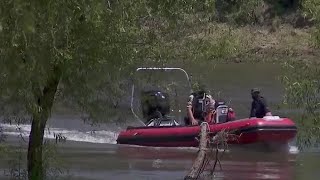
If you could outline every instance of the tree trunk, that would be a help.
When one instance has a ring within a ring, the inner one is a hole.
[[[54,68],[54,71],[48,79],[46,85],[41,92],[33,92],[37,100],[37,104],[39,108],[38,112],[33,112],[33,116],[30,135],[29,135],[28,158],[27,156],[28,164],[28,176],[29,180],[43,180],[45,176],[44,171],[43,164],[42,160],[43,160],[42,154],[43,146],[42,148],[43,143],[44,133],[46,123],[50,115],[51,111],[58,85],[60,80],[61,74],[60,70],[58,68]]]
[[[186,177],[183,179],[187,180],[192,179],[197,179],[199,175],[201,172],[202,167],[204,166],[206,155],[206,150],[208,141],[207,140],[207,129],[208,125],[206,123],[202,123],[201,126],[200,140],[199,149],[198,155],[194,162],[192,167],[190,171]]]
[[[29,138],[28,155],[28,174],[29,180],[38,180],[43,179],[43,168],[42,163],[42,146],[44,133],[44,129],[41,125],[41,121],[45,121],[44,120],[38,119],[33,119],[32,122],[31,130]]]

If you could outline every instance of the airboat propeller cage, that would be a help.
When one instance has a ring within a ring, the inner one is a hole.
[[[170,112],[170,106],[168,103],[168,94],[160,91],[146,91],[141,94],[143,99],[141,103],[143,112],[143,118],[145,118],[149,115],[152,115],[147,113],[148,109],[145,107],[143,107],[146,102],[150,103],[150,100],[154,102],[151,103],[151,107],[160,111],[161,115],[164,115]],[[190,93],[192,92],[191,81],[188,74],[187,73],[184,69],[180,68],[175,68],[165,67],[161,68],[155,67],[141,67],[136,69],[136,72],[141,71],[182,71],[185,75],[187,79],[190,89]],[[131,109],[131,110],[135,117],[141,122],[145,125],[144,121],[141,120],[138,115],[134,112],[133,108],[134,90],[135,90],[134,81],[132,84]]]

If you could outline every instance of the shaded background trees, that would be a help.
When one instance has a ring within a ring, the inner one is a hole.
[[[29,179],[43,179],[44,175],[43,164],[43,138],[47,120],[50,116],[54,101],[59,95],[64,101],[74,105],[95,119],[97,108],[103,111],[114,106],[122,91],[120,87],[124,77],[128,76],[130,71],[135,65],[145,60],[144,57],[159,49],[154,49],[155,43],[158,39],[155,32],[175,25],[182,11],[193,11],[192,7],[196,2],[187,3],[183,1],[165,1],[157,3],[150,1],[103,1],[99,0],[93,1],[61,1],[52,0],[48,1],[1,1],[1,12],[0,31],[1,41],[0,45],[1,57],[1,101],[5,106],[3,111],[10,116],[21,115],[30,117],[31,123],[31,130],[29,138],[28,157],[28,173]],[[161,26],[149,31],[147,26],[142,25],[150,20]],[[152,20],[156,14],[156,21]]]
[[[16,0],[2,0],[0,5],[0,92],[1,114],[16,120],[30,120],[32,124],[29,144],[28,167],[30,179],[39,179],[43,178],[42,156],[43,132],[55,101],[59,100],[64,105],[88,114],[90,119],[97,121],[104,120],[106,115],[113,113],[126,90],[128,79],[137,65],[154,65],[161,66],[178,62],[191,65],[210,62],[223,61],[249,54],[255,55],[257,51],[249,51],[250,41],[245,42],[241,33],[235,28],[246,25],[252,25],[271,26],[272,32],[279,26],[279,22],[285,22],[289,19],[291,24],[297,27],[304,27],[316,24],[313,36],[315,47],[319,46],[319,32],[318,28],[320,7],[317,0],[295,1],[291,0],[273,1],[257,1],[253,0],[245,1],[222,0],[180,1],[167,0],[158,2],[145,0],[133,1],[106,1],[102,0],[88,1],[83,0],[61,1],[52,0],[27,2]],[[310,122],[310,126],[301,123],[301,127],[319,127],[318,114],[313,112],[319,109],[317,92],[319,91],[318,70],[318,64],[309,65],[304,62],[291,62],[287,62],[294,71],[288,71],[288,80],[284,81],[287,88],[287,103],[295,105],[308,102],[303,107],[309,120],[304,120],[300,122]],[[221,22],[227,22],[228,26],[218,26],[216,21]],[[311,71],[307,71],[301,67],[310,67],[315,68]],[[302,136],[302,142],[308,140],[310,136]],[[319,132],[314,128],[313,133]],[[18,115],[24,118],[15,118]]]

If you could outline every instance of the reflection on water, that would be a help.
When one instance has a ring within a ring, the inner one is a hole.
[[[198,148],[157,148],[110,144],[101,144],[74,142],[69,141],[65,144],[60,144],[59,152],[61,157],[63,158],[71,176],[70,180],[103,180],[107,179],[120,180],[128,179],[141,180],[182,180],[190,169],[197,154]],[[225,153],[221,161],[222,170],[218,166],[214,174],[216,179],[279,179],[283,180],[300,179],[316,180],[320,175],[319,169],[320,165],[320,153],[300,153],[296,154],[288,153],[264,152],[253,151],[249,149],[241,151],[233,151],[232,148],[229,152]],[[4,162],[0,161],[1,171],[6,168]],[[208,176],[203,176],[202,179],[208,179]]]
[[[72,174],[77,175],[73,178],[96,179],[104,179],[108,176],[108,179],[161,179],[174,180],[183,179],[191,167],[196,155],[198,148],[156,148],[121,145],[106,145],[104,146],[93,144],[91,145],[86,145],[80,148],[65,147],[63,153],[67,160]],[[316,171],[307,166],[313,163],[312,167],[317,164],[319,168],[320,162],[320,154],[314,154],[313,158],[305,161],[309,154],[298,154],[284,153],[248,151],[231,151],[223,155],[221,160],[222,170],[218,166],[215,173],[215,179],[297,179],[304,179],[305,176],[309,179],[316,179],[320,174]],[[312,173],[306,173],[312,170]],[[207,179],[205,176],[203,179]]]
[[[225,179],[292,179],[294,168],[295,156],[290,154],[284,154],[272,153],[268,154],[251,151],[245,152],[246,151],[239,152],[241,151],[233,152],[231,151],[226,153],[221,161],[222,169],[218,168],[215,174],[216,179],[218,177]],[[166,171],[180,171],[180,175],[172,179],[181,179],[187,172],[196,156],[197,150],[196,148],[184,148],[176,149],[162,148],[154,149],[156,148],[128,147],[119,147],[117,150],[117,154],[128,159],[131,169],[137,169],[147,171],[159,170]]]

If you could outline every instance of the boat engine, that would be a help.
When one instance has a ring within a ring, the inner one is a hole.
[[[169,114],[170,110],[170,102],[168,94],[160,91],[156,91],[152,90],[153,91],[146,91],[142,92],[141,97],[141,104],[143,116],[143,118],[147,120],[147,121],[154,118],[160,118],[167,114]]]
[[[178,124],[172,119],[167,116],[170,112],[170,101],[168,93],[163,92],[154,90],[150,90],[152,91],[143,91],[141,95],[141,105],[142,109],[143,119],[145,119],[145,124],[147,124],[147,126],[173,126]]]

